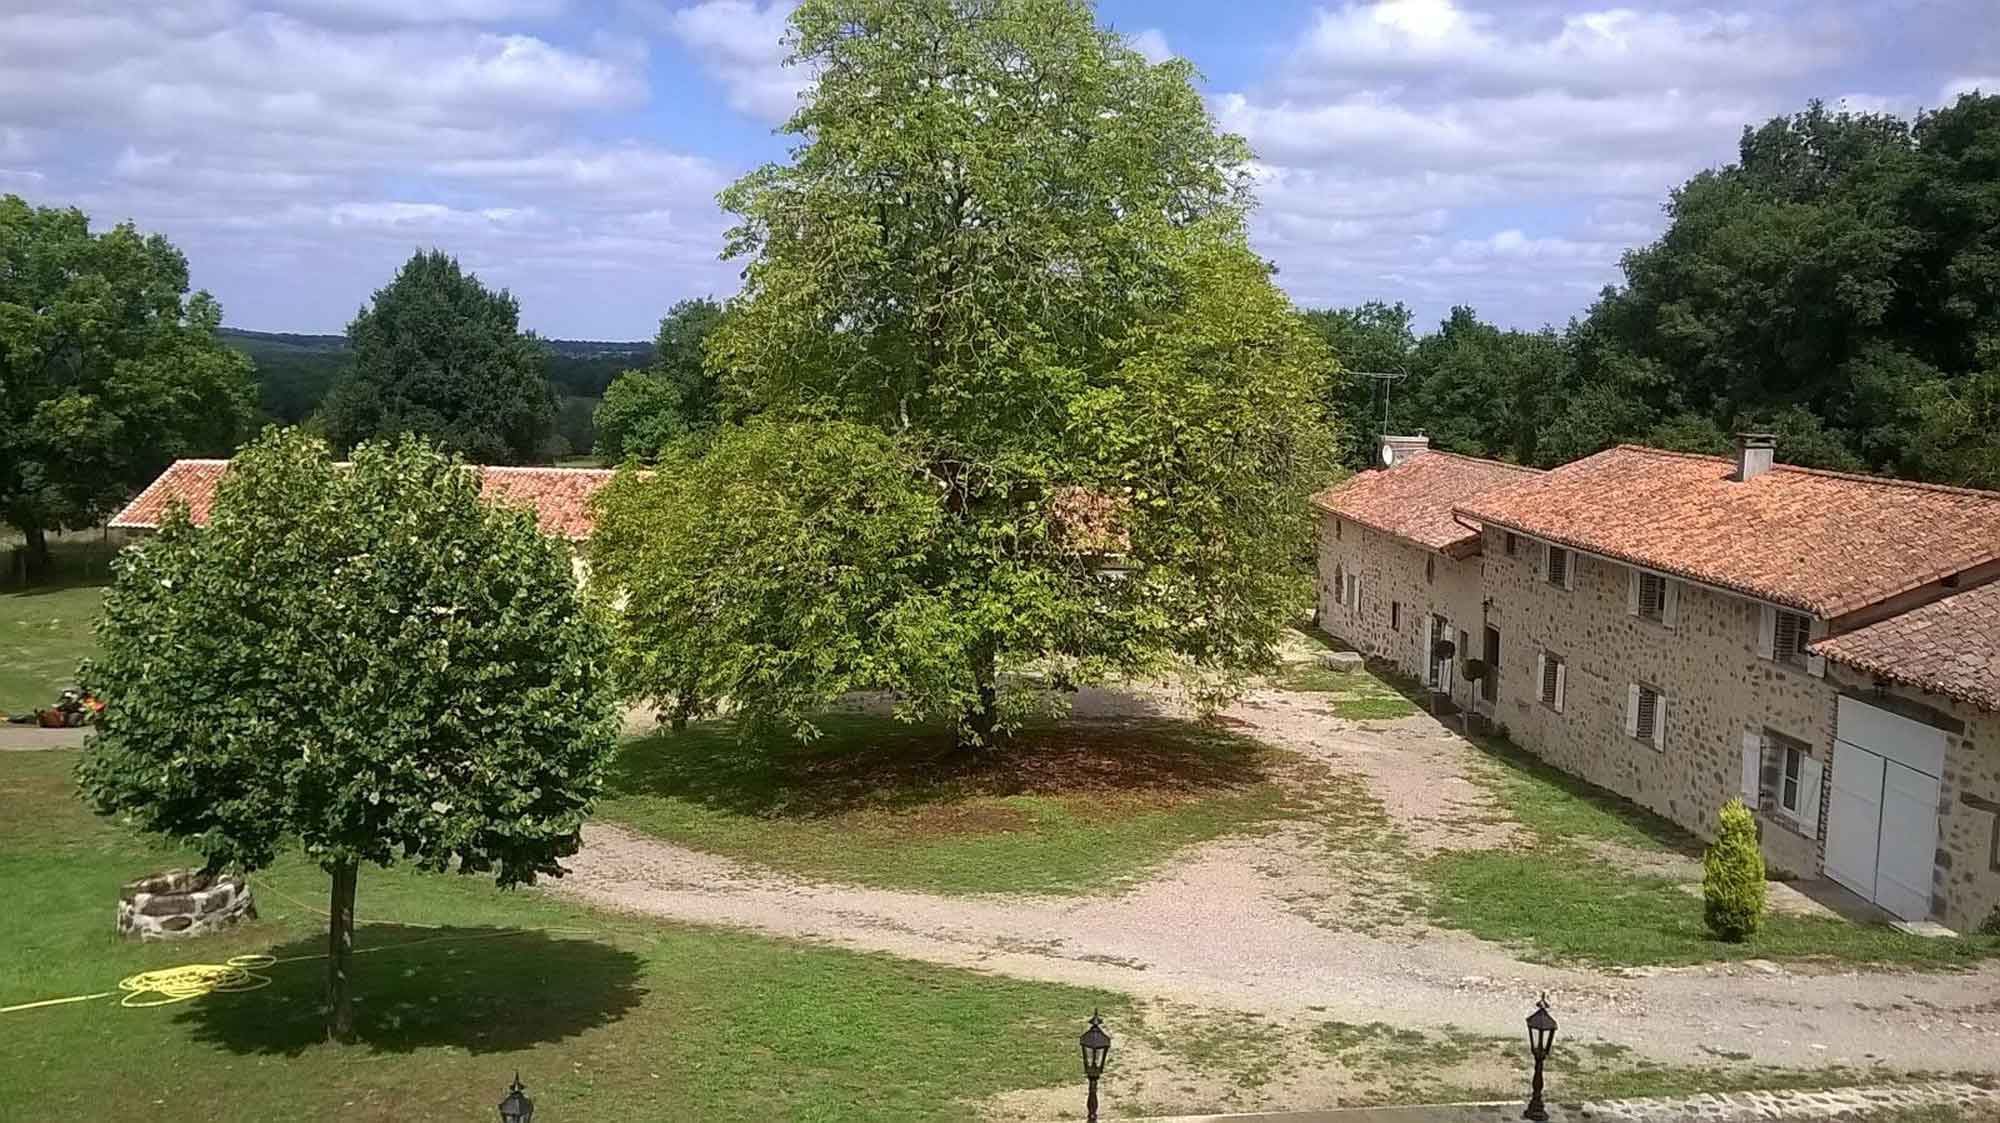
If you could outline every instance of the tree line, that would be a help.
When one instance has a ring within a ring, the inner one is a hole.
[[[1821,103],[1742,132],[1737,162],[1698,174],[1671,193],[1663,236],[1623,256],[1623,279],[1563,329],[1502,330],[1461,306],[1419,338],[1403,305],[1379,302],[1307,314],[1348,369],[1404,373],[1389,391],[1388,425],[1396,430],[1426,429],[1440,447],[1549,467],[1626,440],[1686,451],[1723,453],[1733,431],[1751,427],[1777,432],[1782,460],[1986,488],[2000,487],[2000,97],[1967,93],[1949,106],[1913,118],[1828,111]],[[1332,380],[1328,392],[1346,416],[1380,427],[1383,389],[1352,374]]]

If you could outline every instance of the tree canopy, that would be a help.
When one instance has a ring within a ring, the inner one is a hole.
[[[178,507],[155,537],[122,554],[99,628],[100,655],[81,670],[82,685],[107,703],[78,771],[96,808],[200,850],[212,869],[256,870],[292,841],[333,876],[329,1031],[338,1038],[350,1029],[346,979],[357,867],[406,861],[432,872],[490,873],[504,886],[562,873],[557,859],[577,851],[581,824],[602,783],[618,718],[602,621],[579,595],[566,546],[538,531],[534,513],[482,503],[475,474],[418,440],[357,446],[351,468],[337,466],[327,445],[296,430],[273,430],[244,449],[218,487],[207,525],[197,528]]]
[[[620,374],[609,387],[594,415],[597,455],[606,461],[621,461],[629,458],[654,459],[675,442],[712,433],[720,421],[721,403],[717,376],[705,364],[705,343],[722,316],[723,307],[711,299],[703,298],[677,302],[661,321],[654,347],[654,359],[648,366]]]
[[[704,488],[686,460],[625,483],[606,502],[593,552],[603,573],[657,577],[655,598],[730,605],[743,615],[720,625],[627,600],[628,642],[659,656],[651,683],[699,682],[699,695],[804,727],[813,709],[856,684],[895,689],[909,717],[956,716],[967,742],[991,743],[1039,692],[1127,672],[1233,673],[1266,662],[1288,609],[1303,605],[1308,493],[1330,470],[1334,434],[1318,392],[1331,359],[1246,245],[1246,146],[1214,128],[1184,60],[1150,65],[1078,0],[805,0],[787,38],[795,61],[820,77],[784,130],[799,139],[789,162],[758,168],[722,196],[737,219],[727,252],[746,262],[744,283],[706,348],[727,400],[750,419],[718,435],[715,455],[750,466],[755,485]],[[870,583],[870,616],[814,620],[835,635],[763,659],[751,636],[800,636],[789,605],[823,605],[831,577]],[[719,543],[660,546],[656,529],[706,521],[741,536],[733,550]],[[1117,532],[1086,541],[1084,510],[1111,514]],[[865,502],[856,485],[900,474],[906,483]],[[874,627],[893,639],[880,649],[851,641]],[[838,517],[812,497],[863,505]],[[783,550],[764,539],[779,532],[805,535]],[[1033,665],[1036,679],[998,673]]]
[[[161,235],[144,235],[129,223],[95,234],[79,209],[34,208],[17,196],[0,197],[0,518],[24,533],[38,563],[46,560],[46,531],[93,527],[176,457],[225,455],[242,439],[255,413],[250,362],[217,341],[221,309],[205,291],[188,295],[188,270],[184,256]]]
[[[533,334],[520,332],[518,303],[508,291],[493,292],[441,250],[416,253],[346,329],[354,360],[327,397],[323,412],[324,429],[338,448],[347,449],[363,441],[413,432],[478,463],[528,464],[542,459],[555,421],[555,402],[542,373],[546,350]]]

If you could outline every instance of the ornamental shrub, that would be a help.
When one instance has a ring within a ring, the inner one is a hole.
[[[1705,924],[1718,939],[1738,943],[1756,932],[1766,902],[1765,865],[1758,847],[1756,825],[1753,815],[1740,799],[1733,799],[1721,809],[1718,836],[1705,852],[1703,886]]]

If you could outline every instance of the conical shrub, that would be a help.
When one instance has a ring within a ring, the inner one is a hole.
[[[1758,929],[1766,900],[1765,865],[1759,850],[1754,816],[1740,799],[1733,799],[1721,809],[1718,836],[1705,852],[1703,886],[1705,924],[1717,938],[1735,943],[1746,939]]]

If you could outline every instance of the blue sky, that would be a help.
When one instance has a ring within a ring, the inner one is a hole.
[[[218,295],[230,324],[268,330],[337,331],[415,247],[440,246],[519,297],[527,327],[568,338],[645,338],[674,299],[734,291],[736,267],[716,260],[725,219],[712,202],[722,185],[786,148],[772,132],[803,86],[778,47],[788,0],[0,0],[0,190],[165,232],[189,255],[195,282]],[[1657,234],[1666,193],[1695,170],[1730,159],[1741,126],[1800,108],[1809,97],[1908,114],[1974,87],[2000,91],[2000,21],[1990,0],[1752,0],[1713,7],[1670,0],[1395,0],[1317,4],[1269,0],[1103,0],[1098,14],[1150,56],[1190,58],[1218,122],[1252,142],[1260,200],[1252,236],[1296,301],[1309,306],[1403,299],[1431,326],[1456,302],[1510,325],[1561,324],[1617,276],[1618,253]]]

